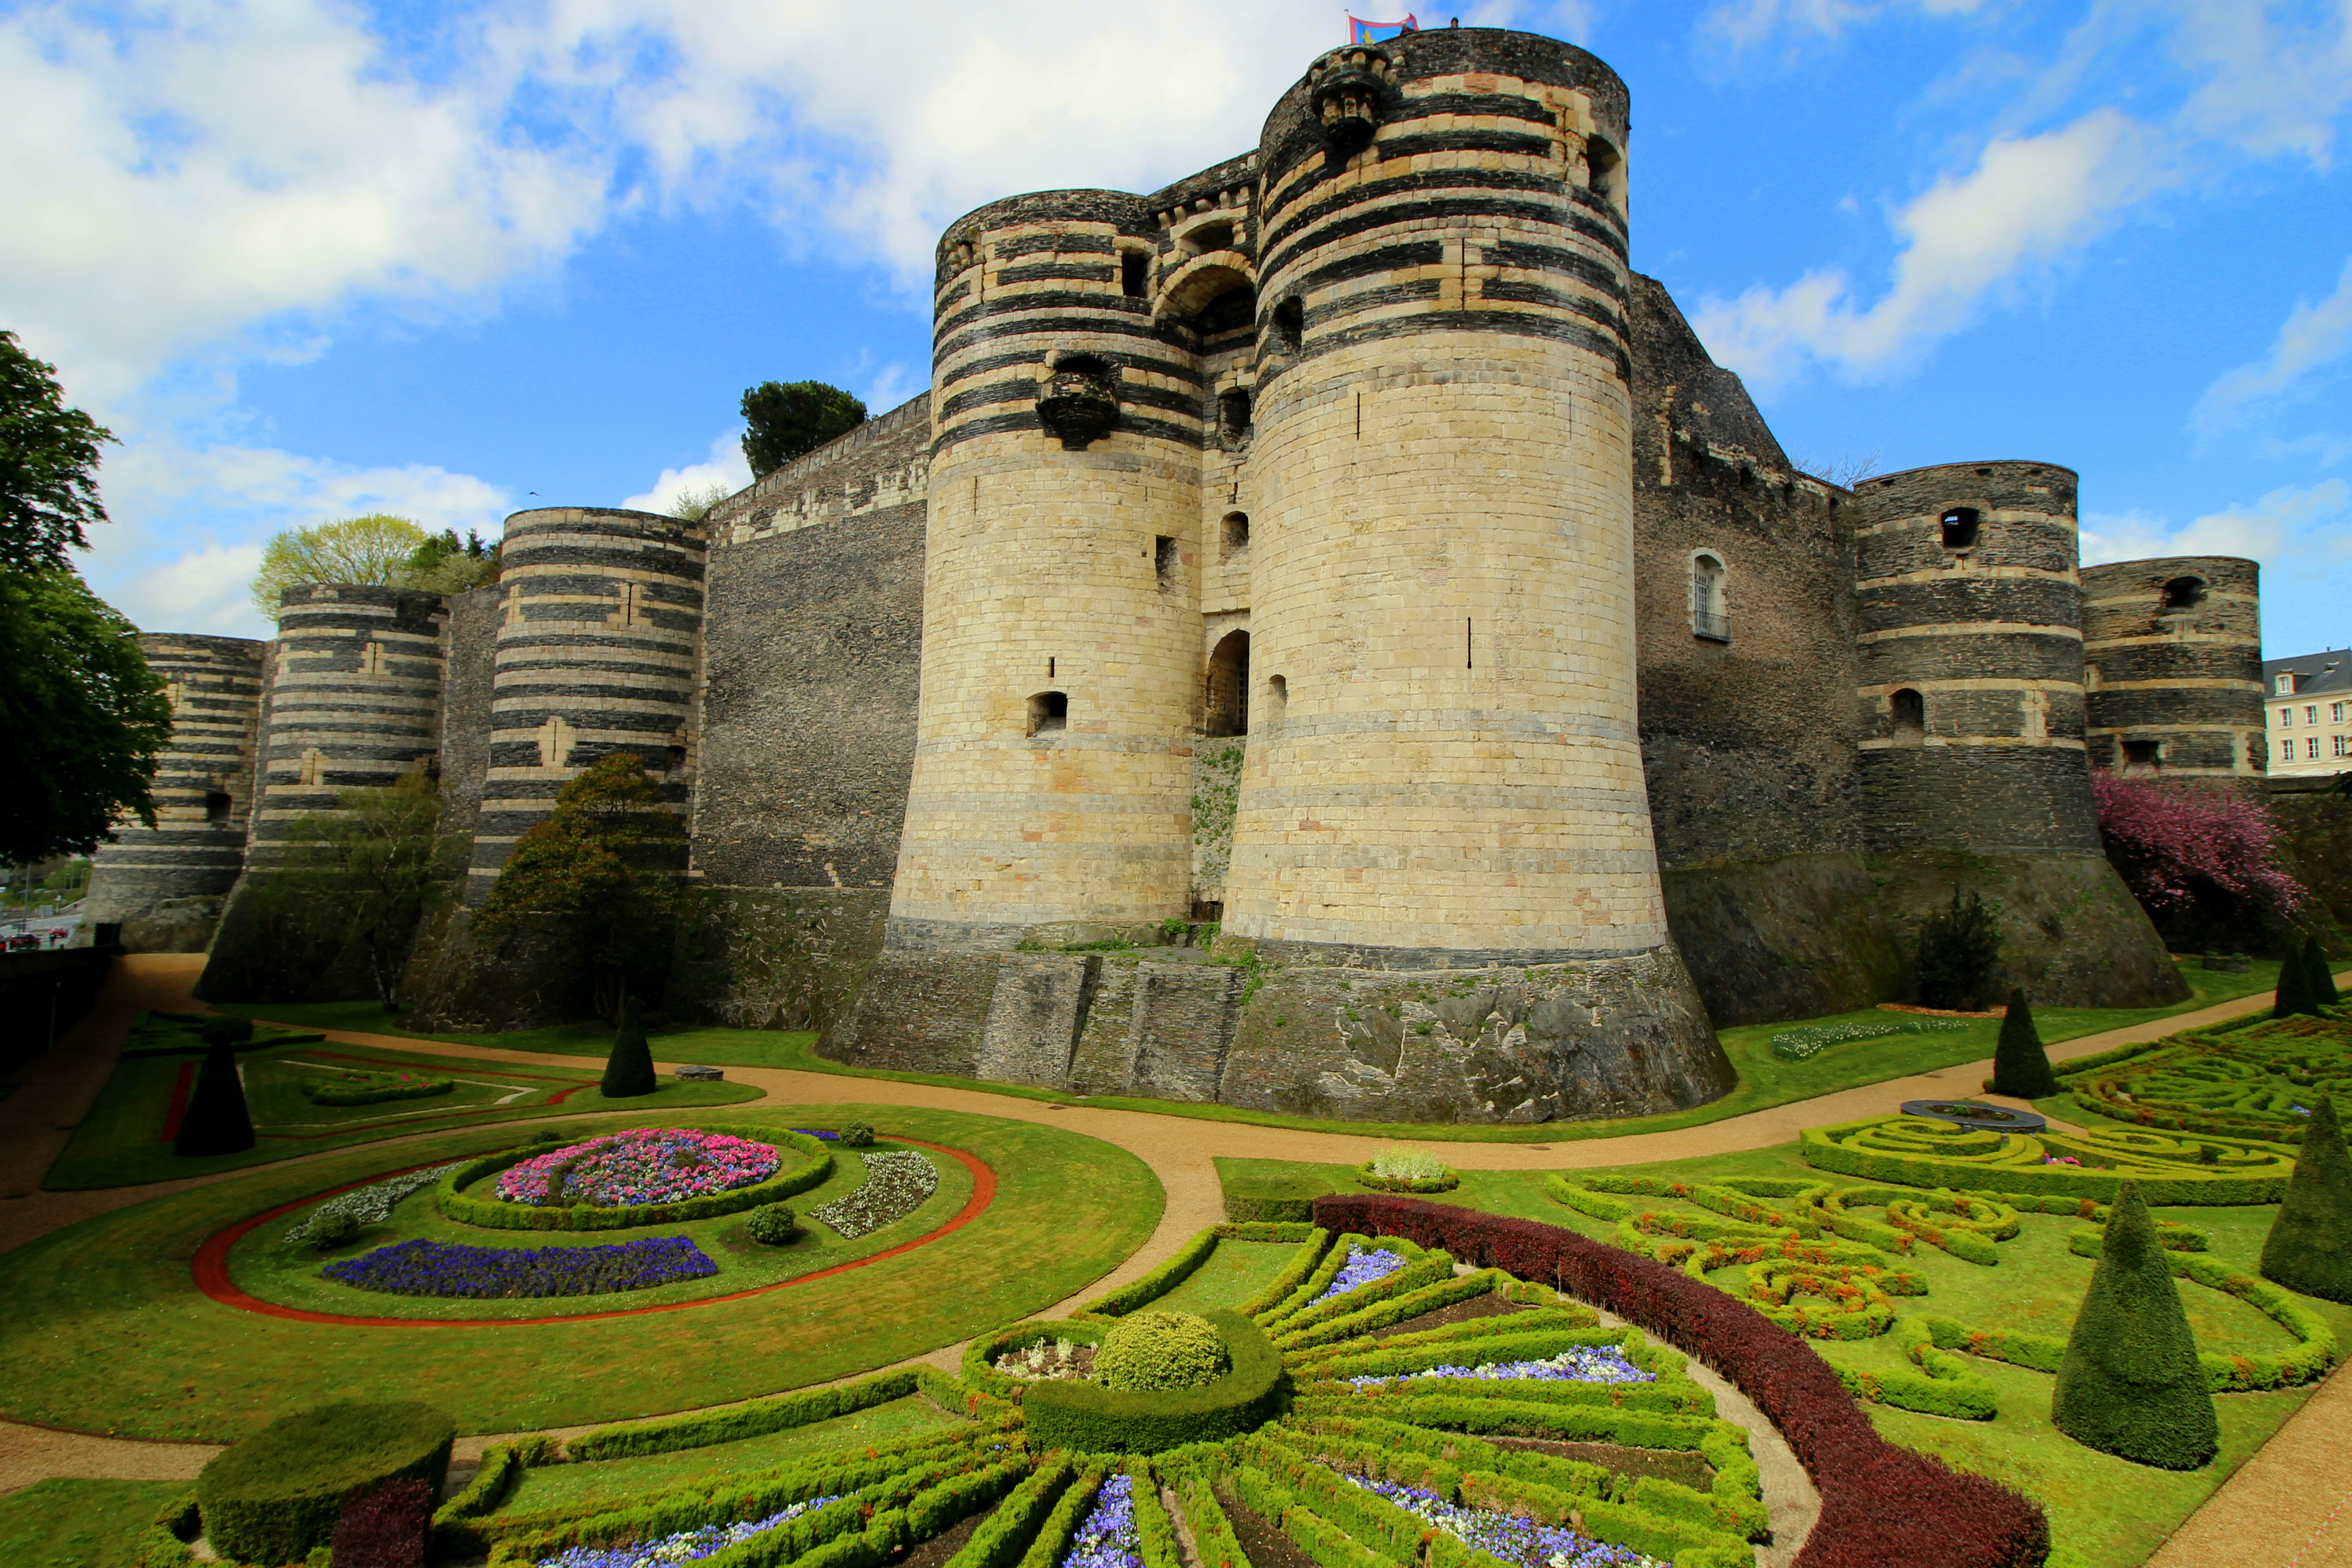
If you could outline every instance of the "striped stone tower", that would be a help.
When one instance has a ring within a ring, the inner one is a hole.
[[[139,640],[150,668],[164,679],[173,713],[172,739],[162,753],[152,787],[158,823],[151,829],[131,819],[118,828],[116,841],[100,847],[94,859],[83,932],[100,923],[122,923],[137,951],[197,951],[207,942],[219,907],[179,906],[164,919],[157,909],[168,900],[218,900],[231,889],[243,866],[254,776],[256,745],[268,645],[247,639],[173,634],[142,634]]]
[[[441,595],[380,585],[337,584],[294,587],[281,595],[278,647],[261,749],[260,797],[252,829],[252,863],[267,865],[271,846],[299,816],[336,810],[341,790],[384,786],[436,757],[448,605]]]
[[[2074,472],[2050,463],[2000,462],[1938,466],[1863,481],[1855,497],[1863,754],[1870,844],[1884,850],[2097,854],[2100,847],[2085,757],[2083,636]]]
[[[2172,777],[2260,781],[2266,770],[2258,563],[2241,557],[2186,557],[2127,562],[2082,569],[2087,692],[2087,737],[2093,766]]]
[[[517,837],[547,816],[562,784],[609,752],[633,751],[669,784],[683,811],[690,753],[689,720],[704,597],[705,539],[700,526],[661,515],[610,509],[543,509],[515,513],[506,522],[500,576],[506,615],[498,633],[487,774],[469,868],[467,901],[485,898]]]

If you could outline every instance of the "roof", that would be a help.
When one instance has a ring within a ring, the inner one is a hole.
[[[2263,667],[2265,696],[2277,696],[2276,677],[2283,672],[2294,674],[2294,695],[2352,690],[2352,652],[2342,650],[2325,650],[2315,654],[2264,661]]]

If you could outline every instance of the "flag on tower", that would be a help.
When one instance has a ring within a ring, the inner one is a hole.
[[[1374,22],[1359,19],[1348,14],[1351,44],[1384,41],[1403,33],[1419,30],[1416,17],[1410,14],[1400,22]]]

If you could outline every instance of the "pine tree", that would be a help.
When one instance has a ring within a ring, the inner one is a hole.
[[[1994,1074],[1987,1085],[1988,1092],[2032,1100],[2060,1093],[2060,1087],[2032,1019],[2023,988],[2012,988],[1997,1044]]]
[[[2331,1006],[2340,1005],[2341,996],[2332,973],[2332,968],[2318,937],[2308,936],[2303,956],[2307,983],[2313,1000],[2316,1005]]]
[[[2053,1425],[2081,1444],[2141,1464],[2170,1469],[2195,1469],[2210,1461],[2218,1448],[2218,1419],[2179,1292],[2157,1237],[2154,1222],[2134,1183],[2126,1182],[2113,1205],[2103,1250],[2068,1342],[2057,1376],[2052,1408]]]
[[[2312,994],[2307,967],[2301,956],[2291,952],[2281,961],[2274,997],[2273,1018],[2281,1018],[2299,1014],[2315,1016],[2316,1003]]]
[[[192,1157],[227,1154],[254,1148],[255,1135],[236,1062],[234,1047],[223,1039],[209,1044],[174,1141],[174,1154]]]
[[[2314,1087],[2310,1118],[2286,1194],[2265,1241],[2259,1272],[2291,1289],[2340,1302],[2352,1303],[2352,1162],[2332,1100],[2325,1089]]]
[[[601,1087],[603,1094],[609,1099],[637,1097],[656,1092],[658,1084],[637,1002],[634,996],[625,999]]]

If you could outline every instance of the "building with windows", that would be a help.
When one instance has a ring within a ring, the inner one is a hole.
[[[2343,650],[2327,650],[2314,655],[2266,661],[2263,664],[2269,772],[2273,778],[2352,773],[2352,655]]]

